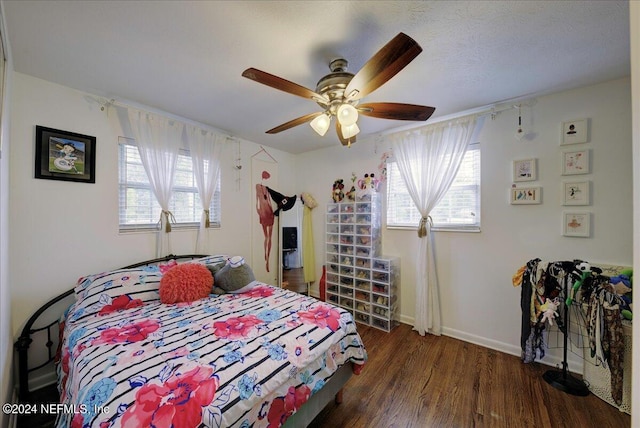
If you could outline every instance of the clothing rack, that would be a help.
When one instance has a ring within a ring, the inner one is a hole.
[[[559,390],[572,395],[581,396],[588,396],[590,392],[586,384],[580,379],[573,377],[568,370],[568,364],[567,360],[568,354],[568,342],[570,331],[570,305],[566,305],[566,299],[569,295],[569,280],[570,274],[566,274],[563,280],[563,289],[565,299],[562,304],[562,316],[564,328],[560,328],[563,334],[563,358],[561,370],[548,370],[543,375],[543,379],[550,385]]]

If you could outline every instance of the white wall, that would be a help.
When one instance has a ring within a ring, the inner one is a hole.
[[[11,154],[10,225],[11,243],[9,249],[11,296],[13,332],[17,334],[30,314],[47,300],[72,287],[80,276],[155,257],[155,233],[118,233],[117,118],[112,108],[107,116],[85,93],[15,72],[12,109]],[[210,253],[243,254],[249,261],[251,244],[246,232],[256,203],[250,180],[250,159],[261,147],[242,140],[240,148],[242,162],[240,189],[236,187],[235,157],[236,153],[234,142],[224,153],[222,176],[222,228],[209,231]],[[34,179],[35,125],[71,131],[97,137],[96,184]],[[293,155],[269,149],[279,163],[279,189],[285,194],[291,193],[294,180]],[[196,231],[172,231],[171,249],[174,254],[194,253]]]
[[[632,98],[633,130],[633,162],[634,176],[633,180],[634,186],[634,213],[633,217],[634,233],[634,240],[633,244],[635,253],[634,262],[634,271],[640,269],[640,218],[640,4],[636,2],[630,2],[630,35],[631,57]],[[636,345],[633,349],[633,366],[636,367],[632,385],[632,397],[637,397],[632,402],[632,427],[640,426],[640,381],[639,371],[640,363],[640,341],[640,328],[637,320],[633,329],[633,341]],[[640,291],[637,286],[633,292],[635,302],[640,301]]]
[[[1,132],[0,139],[0,201],[0,364],[1,376],[0,403],[11,402],[13,381],[12,370],[13,358],[13,343],[11,329],[11,310],[10,306],[11,298],[9,274],[9,156],[10,110],[9,106],[12,86],[12,75],[11,71],[13,67],[8,40],[4,40],[4,48],[6,61],[5,78],[2,96],[2,103],[3,107],[0,128]],[[0,3],[0,34],[6,35],[4,18],[3,3]],[[0,426],[5,427],[8,423],[8,416],[3,413],[0,417]]]
[[[435,232],[435,244],[443,318],[442,323],[445,334],[519,355],[520,323],[520,289],[511,286],[511,277],[520,266],[536,256],[546,260],[581,259],[596,262],[632,265],[632,199],[630,79],[621,79],[575,90],[539,97],[532,107],[523,109],[523,123],[534,136],[529,140],[518,141],[514,137],[517,124],[517,110],[500,113],[495,120],[487,119],[480,135],[482,154],[482,231],[478,233]],[[318,273],[324,258],[324,212],[333,180],[342,178],[349,182],[352,172],[361,177],[366,173],[377,172],[380,156],[387,148],[381,140],[361,141],[348,149],[329,139],[330,148],[298,156],[296,164],[302,191],[310,191],[320,203],[313,213]],[[402,321],[412,323],[414,316],[415,255],[419,249],[415,231],[383,229],[383,250],[385,255],[400,256],[402,273],[399,311]],[[577,177],[592,181],[592,206],[575,208],[592,212],[592,238],[570,238],[561,236],[561,214],[569,208],[561,206],[561,182]],[[524,184],[542,186],[543,201],[541,205],[508,205],[508,192],[512,182],[512,159],[538,158],[538,181]],[[588,175],[561,177],[561,150],[577,147],[591,149],[592,173]],[[561,121],[590,117],[590,142],[583,145],[559,146]]]

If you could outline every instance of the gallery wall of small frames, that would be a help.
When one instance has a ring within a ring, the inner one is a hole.
[[[583,145],[589,144],[589,119],[585,118],[562,122],[560,138],[560,175],[566,179],[561,180],[561,205],[568,207],[561,215],[562,225],[561,230],[562,236],[573,237],[591,237],[592,221],[592,213],[585,208],[572,208],[576,207],[588,207],[593,203],[591,192],[592,187],[591,182],[584,176],[590,174],[592,166],[591,149]],[[512,175],[513,183],[510,190],[509,199],[511,205],[533,205],[542,203],[542,187],[533,184],[538,180],[538,167],[536,158],[513,160],[512,165]]]

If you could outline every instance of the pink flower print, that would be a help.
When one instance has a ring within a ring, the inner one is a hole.
[[[299,408],[308,400],[311,394],[311,390],[305,384],[297,388],[290,386],[287,393],[284,397],[279,397],[273,400],[268,412],[267,417],[269,423],[267,427],[279,427]]]
[[[80,413],[76,413],[72,419],[70,427],[73,428],[82,428],[84,424],[84,416]]]
[[[244,296],[250,297],[253,298],[264,298],[272,296],[274,294],[274,290],[270,287],[261,285],[255,287],[248,291],[244,293],[240,293]]]
[[[144,278],[147,274],[131,273],[130,274],[126,274],[119,278],[120,281],[122,286],[133,286],[137,283],[142,283],[144,282]],[[116,283],[116,281],[113,282]]]
[[[155,348],[152,343],[148,343],[148,344],[144,346],[132,345],[133,349],[129,350],[124,353],[119,355],[117,360],[117,364],[132,365],[140,361],[151,357],[149,355],[153,355]]]
[[[62,352],[61,362],[62,378],[60,384],[60,402],[64,402],[66,398],[66,386],[68,378],[69,372],[69,366],[70,354],[65,348]]]
[[[295,328],[301,325],[302,323],[297,319],[291,319],[286,322],[286,326],[290,328]]]
[[[304,337],[299,337],[296,339],[287,341],[285,348],[287,352],[287,359],[290,363],[296,367],[300,368],[306,366],[309,355],[309,347],[308,340]]]
[[[308,311],[299,311],[298,315],[303,323],[308,324],[314,324],[322,328],[329,328],[330,330],[335,332],[339,327],[339,323],[340,315],[339,311],[332,307],[327,305],[322,304]]]
[[[159,325],[157,321],[148,319],[135,323],[126,325],[122,327],[113,327],[102,331],[99,338],[92,341],[92,345],[97,345],[105,343],[111,344],[124,343],[132,343],[144,340],[152,333],[158,329]]]
[[[180,347],[175,350],[170,352],[167,354],[168,358],[176,358],[185,356],[189,354],[189,352],[186,347]]]
[[[165,264],[160,264],[158,265],[159,269],[162,274],[166,273],[167,271],[173,267],[177,266],[178,264],[175,260],[171,260]]]
[[[219,321],[214,323],[214,334],[219,337],[233,340],[246,338],[255,326],[263,324],[265,323],[254,315],[244,315],[246,316],[232,317],[224,321]]]
[[[297,388],[291,387],[290,386],[287,394],[285,398],[286,407],[293,407],[296,409],[300,408],[309,398],[311,394],[311,391],[307,385],[303,385]]]
[[[103,306],[101,310],[99,311],[99,315],[105,315],[116,311],[138,307],[143,305],[142,299],[132,299],[127,295],[121,295],[114,299],[113,299],[111,304]]]
[[[200,300],[196,300],[196,301],[183,302],[179,302],[175,304],[177,308],[182,308],[194,306],[200,304],[201,302]]]
[[[73,356],[74,358],[78,358],[82,352],[86,349],[87,345],[86,343],[79,343],[73,350]]]
[[[186,428],[198,427],[202,420],[202,407],[208,406],[212,401],[219,385],[218,377],[213,374],[213,368],[198,366],[185,373],[172,375],[164,384],[151,383],[144,385],[137,391],[135,402],[125,412],[122,419],[122,427],[163,427]]]

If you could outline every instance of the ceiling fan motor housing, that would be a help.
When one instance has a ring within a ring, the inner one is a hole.
[[[348,62],[346,59],[342,58],[336,58],[331,61],[329,65],[331,72],[343,72],[347,71],[348,66]]]
[[[354,74],[346,71],[348,63],[345,59],[340,58],[332,60],[329,66],[332,72],[319,80],[316,87],[316,92],[327,97],[329,100],[328,109],[331,114],[335,115],[338,107],[344,102],[344,92],[347,86],[354,76]],[[324,109],[326,107],[319,103]],[[351,104],[356,104],[351,102]]]

